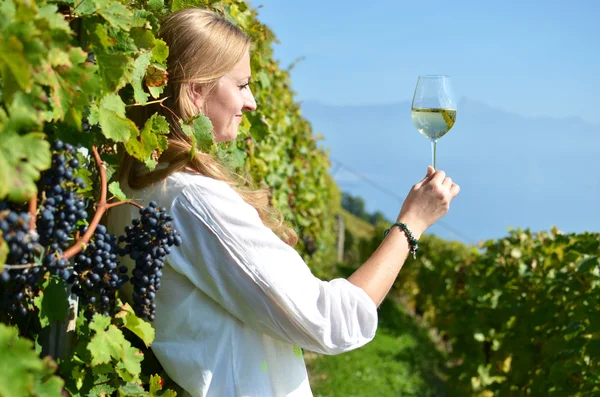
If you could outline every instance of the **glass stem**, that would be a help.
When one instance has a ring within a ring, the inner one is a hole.
[[[432,141],[431,139],[432,157],[432,165],[434,169],[438,169],[436,167],[436,153],[437,139],[433,139]]]

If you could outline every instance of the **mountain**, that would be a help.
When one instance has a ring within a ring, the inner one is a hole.
[[[566,232],[600,231],[600,126],[588,123],[579,118],[531,118],[497,109],[472,99],[462,99],[458,105],[456,126],[437,144],[437,166],[461,186],[461,193],[453,202],[449,213],[429,231],[445,238],[460,240],[469,243],[505,236],[508,228],[530,228],[535,231],[550,229],[553,225]],[[389,219],[396,219],[401,203],[412,185],[422,179],[431,160],[430,142],[418,133],[410,120],[410,102],[364,106],[332,106],[306,100],[302,105],[302,113],[311,123],[315,132],[324,135],[321,145],[330,149],[332,172],[341,189],[364,198],[369,211],[381,210]]]

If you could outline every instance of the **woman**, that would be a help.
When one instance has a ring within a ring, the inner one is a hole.
[[[131,198],[156,201],[170,213],[183,242],[168,258],[156,299],[155,338],[152,349],[168,375],[192,396],[312,396],[301,348],[325,354],[337,354],[357,348],[373,339],[377,326],[377,309],[395,280],[410,249],[406,232],[395,226],[371,258],[347,279],[336,279],[328,282],[317,279],[292,247],[297,241],[296,233],[282,222],[281,214],[269,206],[266,192],[246,190],[210,156],[199,152],[190,160],[191,140],[179,130],[178,118],[187,119],[201,112],[212,120],[216,142],[235,140],[243,112],[256,110],[256,104],[248,85],[251,74],[248,38],[228,21],[202,9],[185,9],[169,16],[162,25],[159,36],[169,44],[167,104],[171,111],[162,113],[170,120],[169,149],[162,155],[156,171],[149,172],[139,165],[125,164],[122,182]],[[442,171],[435,172],[430,166],[426,178],[414,186],[401,209],[398,221],[405,223],[416,239],[445,213],[459,189]],[[109,228],[120,231],[138,214],[136,208],[121,206],[110,211]]]

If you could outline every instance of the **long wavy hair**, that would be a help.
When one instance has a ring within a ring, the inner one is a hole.
[[[120,178],[126,181],[131,188],[139,189],[163,180],[173,173],[182,171],[196,173],[227,183],[249,204],[256,209],[263,223],[277,234],[286,243],[293,246],[299,241],[296,232],[284,222],[283,215],[269,203],[269,192],[264,189],[252,189],[249,180],[233,173],[212,155],[195,150],[195,156],[191,160],[192,141],[182,130],[179,120],[186,120],[203,112],[203,108],[199,110],[192,99],[193,90],[201,93],[205,98],[215,86],[219,79],[229,73],[250,48],[250,39],[240,29],[224,18],[212,12],[197,8],[186,8],[173,13],[166,17],[159,30],[158,37],[166,42],[169,48],[169,55],[167,61],[168,82],[163,95],[163,107],[158,104],[129,108],[128,116],[139,126],[143,125],[147,119],[155,113],[163,114],[169,123],[168,148],[159,158],[159,163],[155,170],[150,172],[132,157],[125,154],[120,168]]]

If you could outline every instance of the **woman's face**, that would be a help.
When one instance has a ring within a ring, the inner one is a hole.
[[[256,108],[256,103],[248,84],[251,76],[250,59],[249,53],[247,51],[230,73],[222,77],[208,95],[204,104],[205,115],[210,119],[214,127],[213,132],[216,142],[232,141],[237,137],[239,125],[242,119],[242,113],[246,111],[254,111]]]

